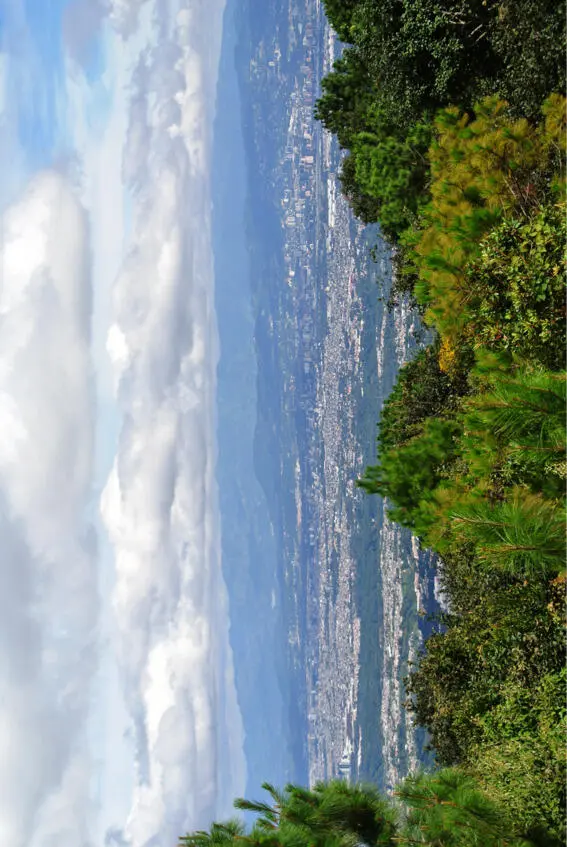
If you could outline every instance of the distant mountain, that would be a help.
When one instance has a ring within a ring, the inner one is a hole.
[[[229,587],[237,685],[246,726],[251,788],[280,771],[297,782],[338,775],[372,779],[386,788],[423,758],[424,737],[406,721],[402,680],[428,626],[417,610],[435,610],[432,564],[409,534],[387,521],[382,500],[366,496],[353,484],[375,455],[376,421],[399,367],[416,347],[414,320],[403,306],[390,313],[385,305],[391,282],[390,259],[376,229],[361,227],[339,191],[340,150],[312,117],[321,79],[340,50],[316,0],[242,0],[228,5],[223,63],[235,62],[238,90],[222,66],[215,148],[215,254],[217,258],[217,305],[222,353],[219,368],[219,461],[225,578]],[[255,685],[266,671],[265,704]],[[370,246],[376,246],[377,262],[370,258]],[[281,743],[274,753],[274,733]]]
[[[286,634],[277,604],[277,549],[266,496],[256,476],[254,464],[254,437],[256,426],[258,394],[258,371],[254,338],[255,321],[252,306],[250,250],[245,225],[247,178],[247,164],[243,143],[241,102],[235,71],[236,32],[235,13],[237,2],[229,2],[226,9],[215,124],[213,186],[213,228],[216,287],[215,300],[221,349],[218,371],[218,479],[220,494],[223,570],[230,597],[231,641],[235,659],[236,686],[246,729],[245,749],[249,775],[248,790],[257,790],[262,780],[268,779],[278,783],[304,776],[294,767],[289,751],[291,746],[287,704],[289,699],[285,646]]]

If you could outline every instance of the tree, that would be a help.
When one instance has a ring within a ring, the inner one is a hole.
[[[404,831],[406,843],[430,844],[438,847],[504,847],[512,842],[518,844],[519,839],[510,838],[511,830],[510,823],[502,809],[481,791],[473,778],[457,768],[451,768],[432,774],[419,774],[408,778],[395,792],[408,811]]]
[[[490,41],[486,38],[493,5],[482,1],[442,0],[361,0],[354,14],[351,30],[373,77],[378,81],[391,119],[406,129],[415,119],[451,103],[471,103],[472,98],[489,91],[476,87],[476,82],[495,72],[495,58]]]
[[[567,375],[522,362],[511,365],[502,356],[498,357],[483,353],[473,371],[477,384],[477,393],[466,400],[463,409],[463,424],[464,434],[461,440],[463,455],[472,473],[478,478],[498,480],[504,485],[527,484],[534,493],[542,493],[552,499],[561,498],[564,494],[565,460],[566,454],[565,408],[567,400]],[[497,483],[492,488],[500,495]]]
[[[419,662],[413,665],[405,687],[415,722],[427,728],[438,764],[458,764],[473,774],[489,796],[507,808],[520,831],[534,836],[542,825],[555,845],[563,843],[565,800],[565,579],[550,581],[541,573],[528,580],[492,569],[488,571],[472,555],[470,548],[452,547],[440,565],[441,584],[451,611],[441,617],[442,630],[429,638]]]
[[[468,292],[466,305],[469,319],[465,328],[465,335],[475,347],[514,352],[518,357],[534,359],[555,371],[565,367],[565,332],[566,328],[564,258],[567,229],[564,204],[545,203],[528,216],[505,219],[481,240],[478,256],[466,268]]]
[[[401,446],[422,432],[424,420],[436,416],[453,417],[462,397],[469,392],[468,373],[471,363],[471,357],[463,354],[461,366],[454,374],[449,375],[440,368],[439,362],[440,340],[438,336],[431,345],[419,351],[412,360],[404,365],[401,369],[395,386],[384,404],[379,422],[378,451],[380,456],[388,449]]]
[[[457,417],[462,427],[458,448],[461,463],[460,474],[440,482],[431,496],[435,502],[438,527],[435,534],[429,533],[429,539],[441,553],[456,542],[473,544],[479,561],[488,566],[526,575],[560,573],[565,564],[565,477],[566,435],[565,429],[566,375],[523,364],[510,366],[504,359],[484,355],[472,373],[477,383],[477,393],[466,399]]]
[[[489,98],[476,105],[474,120],[454,107],[439,113],[436,122],[437,133],[430,149],[431,175],[431,201],[423,212],[421,229],[415,236],[416,264],[420,278],[415,288],[416,298],[427,307],[426,319],[436,326],[441,335],[457,342],[470,320],[471,287],[467,268],[480,258],[482,240],[504,219],[531,214],[549,192],[553,194],[550,158],[554,153],[555,122],[559,103],[547,112],[545,125],[538,129],[531,127],[525,119],[511,120],[507,113],[507,103]]]
[[[366,224],[375,223],[378,219],[380,208],[379,201],[373,196],[366,194],[362,186],[358,183],[356,173],[356,158],[352,153],[345,156],[342,161],[339,173],[339,178],[341,182],[342,192],[352,207],[354,214]]]
[[[553,91],[565,92],[565,66],[563,54],[565,41],[565,18],[561,5],[553,0],[516,0],[512,3],[500,0],[361,0],[355,7],[349,32],[350,39],[359,46],[373,78],[377,80],[397,122],[403,125],[428,111],[433,111],[453,103],[469,109],[480,97],[493,94],[506,97],[516,115],[538,121],[540,103]]]
[[[564,59],[565,39],[565,17],[563,5],[553,0],[505,0],[496,4],[495,13],[490,22],[488,35],[500,67],[491,89],[493,93],[497,93],[509,102],[515,116],[524,116],[533,121],[538,121],[540,104],[554,91],[564,93],[566,86],[566,68]]]
[[[334,63],[332,71],[322,79],[322,94],[316,104],[315,117],[322,122],[327,130],[337,135],[339,143],[343,148],[350,148],[356,134],[369,128],[369,112],[377,92],[357,47],[347,47]]]
[[[532,493],[517,485],[502,502],[491,503],[473,491],[448,510],[453,533],[462,542],[471,541],[474,545],[479,561],[490,567],[495,567],[509,572],[530,576],[541,572],[553,575],[562,571],[565,565],[565,521],[563,505]]]
[[[454,769],[428,775],[422,774],[408,779],[395,792],[402,803],[401,809],[371,786],[350,785],[338,780],[318,784],[311,789],[288,784],[283,792],[276,792],[272,786],[265,786],[274,800],[274,805],[241,799],[234,802],[237,808],[258,813],[257,821],[248,833],[234,824],[212,824],[210,831],[190,834],[182,838],[180,843],[185,847],[214,847],[225,843],[215,841],[216,836],[228,833],[233,839],[231,845],[276,845],[280,847],[390,847],[419,844],[431,847],[510,847],[527,847],[534,843],[518,835],[505,812],[486,796],[471,777]]]
[[[435,492],[440,482],[449,475],[451,466],[459,455],[458,436],[461,428],[455,420],[445,420],[433,417],[426,420],[421,433],[400,447],[391,449],[380,455],[379,464],[367,467],[364,475],[356,484],[368,493],[378,493],[391,500],[388,511],[391,518],[426,539],[436,520]]]
[[[397,822],[397,811],[373,786],[351,786],[339,779],[326,783],[318,783],[311,790],[291,783],[281,792],[266,782],[262,786],[269,794],[272,802],[252,801],[242,798],[235,800],[235,807],[240,810],[254,813],[258,816],[250,831],[246,832],[242,824],[233,821],[223,824],[213,823],[208,832],[200,831],[184,836],[179,843],[185,847],[235,847],[241,843],[250,847],[269,847],[274,844],[283,847],[353,847],[361,844],[394,847]]]
[[[356,133],[352,140],[351,146],[356,165],[356,181],[366,195],[373,197],[377,200],[379,221],[383,235],[396,242],[416,218],[421,206],[425,204],[429,196],[428,191],[429,166],[426,155],[431,140],[432,126],[427,120],[416,122],[404,133],[392,123],[383,105],[378,100],[368,112],[367,121],[370,129]]]
[[[200,830],[184,836],[180,837],[180,844],[183,847],[232,847],[240,841],[248,841],[244,825],[241,820],[234,819],[221,823],[213,823],[208,831]]]
[[[343,42],[352,42],[351,28],[354,12],[359,4],[360,0],[322,0],[328,20]]]

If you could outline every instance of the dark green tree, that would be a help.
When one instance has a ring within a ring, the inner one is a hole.
[[[419,115],[453,103],[469,109],[479,97],[492,94],[506,97],[516,115],[538,120],[540,103],[553,91],[565,92],[565,15],[560,3],[550,0],[519,0],[513,3],[500,0],[360,0],[355,9],[350,28],[351,38],[360,48],[373,79],[377,80],[393,115],[401,125],[407,125]]]
[[[377,198],[365,193],[364,189],[357,180],[356,167],[356,158],[351,152],[343,158],[339,173],[339,177],[341,184],[342,192],[347,199],[351,206],[355,215],[365,224],[376,223],[378,220],[380,209],[380,204]]]
[[[401,446],[422,432],[424,421],[432,416],[453,417],[460,403],[460,399],[470,391],[468,380],[468,372],[472,363],[472,355],[463,353],[461,366],[450,375],[441,370],[439,363],[440,341],[437,337],[432,344],[418,352],[413,359],[404,365],[401,369],[395,386],[384,404],[379,423],[378,448],[379,456],[391,448]]]
[[[350,148],[357,133],[369,129],[369,111],[376,96],[376,89],[371,80],[366,66],[360,55],[360,51],[355,47],[347,47],[334,63],[332,71],[322,79],[322,94],[317,102],[315,114],[316,118],[322,121],[326,129],[336,135],[340,145],[344,148]]]
[[[432,124],[427,121],[419,121],[410,126],[406,133],[402,133],[390,119],[385,108],[377,101],[368,112],[367,122],[369,128],[353,137],[351,145],[356,164],[356,180],[366,195],[376,198],[378,202],[378,218],[383,234],[395,242],[416,218],[420,209],[428,200],[429,165],[426,154],[432,137]]]
[[[565,579],[550,581],[541,573],[528,580],[492,569],[487,571],[467,548],[452,548],[440,565],[441,581],[451,612],[442,616],[442,630],[429,638],[419,662],[413,665],[405,685],[415,722],[427,728],[439,764],[460,764],[475,775],[489,796],[505,804],[521,832],[534,833],[543,826],[553,843],[561,844],[565,820]]]
[[[236,807],[259,815],[250,832],[234,823],[212,824],[210,831],[190,834],[180,839],[183,847],[266,847],[389,847],[417,844],[433,847],[530,847],[533,842],[518,835],[506,813],[487,797],[470,777],[454,769],[428,775],[422,774],[407,780],[396,792],[402,804],[397,806],[371,786],[349,785],[342,781],[319,783],[311,789],[289,784],[283,792],[276,792],[272,786],[266,786],[274,800],[274,805],[241,799],[235,802]]]
[[[492,801],[480,790],[476,781],[460,769],[452,768],[432,774],[419,774],[406,779],[395,793],[408,810],[404,830],[405,843],[429,844],[438,847],[506,847],[511,843],[510,823],[502,808]],[[512,842],[519,846],[521,839],[512,838]]]
[[[482,81],[496,73],[498,62],[487,34],[495,3],[481,0],[387,0],[361,0],[355,12],[351,29],[372,76],[378,83],[390,118],[402,127],[409,127],[416,118],[451,103],[470,103],[484,92]]]
[[[418,536],[426,538],[436,521],[436,510],[435,493],[440,482],[450,476],[451,467],[459,454],[459,437],[461,430],[457,421],[432,417],[426,420],[420,434],[398,448],[393,448],[380,455],[378,465],[366,467],[364,476],[356,483],[368,493],[379,493],[390,501],[388,511],[391,518],[414,532]]]
[[[352,38],[351,29],[354,13],[361,0],[322,0],[328,20],[343,42],[351,42]]]

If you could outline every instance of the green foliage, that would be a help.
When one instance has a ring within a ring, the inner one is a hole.
[[[565,376],[530,367],[482,357],[482,330],[475,334],[474,316],[480,321],[488,307],[478,295],[483,286],[487,303],[500,296],[510,320],[512,336],[525,339],[525,350],[531,352],[547,336],[562,310],[558,283],[549,282],[563,248],[559,239],[566,226],[554,207],[537,205],[554,192],[552,160],[564,119],[565,101],[552,97],[545,108],[545,124],[534,129],[524,120],[513,121],[506,115],[505,104],[489,98],[478,107],[473,122],[455,110],[446,110],[437,119],[438,134],[431,150],[431,201],[421,216],[420,230],[413,230],[415,263],[420,279],[415,290],[443,337],[438,349],[437,385],[441,388],[458,373],[467,339],[481,351],[475,377],[477,396],[463,403],[458,414],[449,405],[434,412],[435,391],[431,391],[431,420],[414,427],[410,440],[403,424],[417,415],[403,375],[384,414],[378,465],[368,468],[360,484],[369,492],[378,492],[394,501],[390,514],[441,552],[456,541],[472,541],[482,562],[522,572],[536,567],[557,574],[564,554],[562,503],[565,459]],[[495,295],[487,282],[474,274],[482,260],[480,245],[494,227],[500,235],[509,227],[520,232],[521,258],[515,262],[500,256],[506,283]],[[559,343],[545,351],[557,361]],[[517,228],[506,216],[522,214]],[[532,305],[537,297],[543,305],[538,316]],[[539,286],[525,278],[530,269],[538,281]],[[499,322],[498,309],[491,309],[491,320]]]
[[[289,847],[331,847],[354,847],[362,842],[371,845],[394,847],[397,814],[391,804],[372,786],[350,786],[339,779],[326,783],[318,783],[311,790],[289,783],[281,793],[268,784],[263,785],[273,800],[273,804],[237,799],[234,804],[237,809],[254,812],[259,816],[247,839],[248,843],[258,844],[274,843]],[[188,843],[188,847],[201,847]]]
[[[421,433],[398,448],[394,448],[381,455],[379,465],[366,467],[365,474],[357,483],[368,493],[379,493],[393,501],[388,511],[392,519],[413,530],[416,534],[426,536],[435,521],[435,490],[441,481],[448,477],[450,468],[458,454],[458,437],[460,429],[456,421],[430,417],[424,423]]]
[[[316,106],[316,117],[324,123],[326,129],[336,134],[341,146],[350,150],[351,154],[343,165],[341,175],[343,190],[356,212],[367,222],[379,220],[384,234],[395,240],[416,216],[419,206],[427,200],[428,164],[426,154],[431,138],[431,122],[419,120],[405,130],[392,121],[379,96],[357,47],[348,47],[334,64],[333,69],[322,81],[322,95]],[[366,198],[362,204],[359,198]]]
[[[428,728],[438,761],[443,764],[460,763],[479,779],[490,797],[505,804],[525,832],[535,832],[539,824],[561,841],[565,804],[565,603],[564,580],[549,582],[542,577],[527,581],[494,571],[485,571],[467,548],[455,548],[445,557],[441,572],[443,587],[450,603],[451,613],[443,617],[444,631],[430,637],[418,666],[413,668],[406,686],[415,720]]]
[[[415,285],[418,280],[418,274],[413,255],[413,251],[406,242],[411,242],[414,237],[414,224],[407,228],[393,247],[392,254],[392,267],[393,273],[388,306],[390,310],[402,300],[406,300],[412,309],[422,316],[423,310],[416,300],[414,294]]]
[[[232,847],[237,840],[244,836],[245,832],[244,824],[239,819],[234,819],[221,823],[213,823],[209,831],[199,830],[180,838],[180,844],[184,847]]]
[[[460,370],[451,376],[441,370],[439,363],[439,338],[433,344],[419,351],[415,357],[400,370],[396,384],[384,405],[380,419],[378,443],[380,454],[393,447],[399,447],[423,431],[423,421],[434,416],[453,415],[461,397],[469,391],[467,376],[469,362],[465,359]]]
[[[431,172],[431,201],[423,213],[420,232],[414,235],[416,264],[420,279],[415,289],[417,299],[428,307],[427,318],[445,338],[459,339],[471,319],[469,266],[481,257],[481,241],[504,219],[516,215],[529,216],[540,203],[553,195],[554,189],[550,170],[557,134],[558,112],[565,113],[565,100],[549,100],[545,123],[535,129],[525,119],[513,120],[507,115],[506,103],[489,97],[476,106],[474,120],[452,108],[440,112],[436,120],[437,134],[430,150]]]
[[[441,371],[433,356],[439,345],[421,353],[403,372],[384,409],[378,441],[379,464],[368,467],[358,484],[369,493],[380,493],[391,501],[389,514],[442,554],[454,544],[471,543],[481,564],[523,574],[538,572],[556,574],[564,567],[565,551],[564,485],[566,376],[525,365],[512,367],[504,360],[487,357],[471,372],[477,385],[477,394],[460,397],[469,386],[462,376],[459,384]]]
[[[407,779],[396,791],[396,795],[408,809],[405,830],[405,838],[412,843],[426,843],[442,847],[483,847],[504,847],[510,843],[511,828],[508,817],[499,806],[482,792],[473,778],[454,767],[434,774],[418,774]]]
[[[554,0],[326,0],[329,16],[352,47],[344,66],[339,65],[318,114],[349,152],[342,165],[343,191],[364,222],[379,221],[386,238],[395,245],[395,294],[411,294],[438,340],[403,369],[381,416],[377,463],[367,469],[359,486],[388,498],[390,515],[442,555],[441,572],[451,607],[407,682],[410,707],[418,724],[428,729],[440,764],[461,763],[478,782],[468,784],[462,773],[433,783],[407,783],[408,814],[397,842],[478,845],[513,843],[502,807],[531,843],[557,845],[563,842],[565,822],[565,441],[565,241],[565,14]],[[488,793],[494,815],[477,792],[479,783]],[[488,829],[473,823],[478,807]]]
[[[392,126],[384,108],[376,105],[367,113],[371,129],[358,133],[351,144],[356,165],[356,181],[364,192],[378,201],[378,217],[382,231],[387,238],[396,239],[407,229],[415,219],[420,208],[428,198],[427,184],[429,168],[426,155],[431,139],[432,128],[429,122],[416,122],[405,135],[400,133]]]
[[[565,18],[561,5],[551,0],[516,0],[512,3],[499,0],[426,0],[361,0],[355,4],[348,4],[350,19],[347,40],[359,46],[374,78],[380,81],[380,87],[398,122],[411,121],[426,110],[435,110],[452,102],[468,108],[482,95],[497,94],[509,100],[516,114],[536,120],[541,102],[554,90],[565,90]]]
[[[234,801],[236,808],[257,813],[258,818],[249,832],[235,821],[225,824],[213,823],[209,832],[193,832],[181,838],[180,844],[187,847],[234,847],[238,844],[253,847],[377,847],[419,844],[431,847],[532,847],[552,843],[543,839],[533,840],[526,838],[512,817],[487,796],[472,777],[457,769],[450,769],[431,774],[420,774],[406,780],[396,791],[399,802],[395,804],[371,786],[349,785],[341,780],[318,784],[310,789],[288,784],[281,793],[266,783],[263,787],[271,794],[273,804],[243,800]]]
[[[504,687],[499,705],[483,719],[484,743],[470,752],[471,769],[485,788],[495,800],[505,806],[526,833],[536,833],[542,826],[561,843],[564,832],[565,788],[567,781],[565,747],[566,717],[565,696],[567,671],[563,668],[543,677],[535,689],[529,690],[512,680]]]
[[[501,574],[485,574],[468,552],[455,550],[446,557],[443,567],[446,588],[462,582],[467,586],[465,590],[459,585],[456,607],[442,619],[446,629],[428,639],[425,653],[407,681],[407,690],[412,699],[410,705],[417,718],[430,731],[438,762],[449,764],[466,761],[472,749],[483,740],[493,743],[514,734],[514,730],[503,730],[501,704],[509,695],[511,685],[528,693],[523,715],[533,729],[537,724],[533,693],[545,675],[560,673],[565,661],[564,624],[552,605],[553,584],[540,579],[527,581]],[[454,595],[448,590],[450,603]],[[563,702],[559,691],[559,705]]]
[[[489,477],[492,491],[498,496],[502,496],[503,488],[525,482],[535,493],[540,492],[553,499],[564,496],[565,460],[566,455],[565,410],[567,399],[566,374],[547,371],[540,367],[531,367],[525,363],[510,369],[497,358],[484,355],[474,372],[484,381],[484,388],[465,403],[463,421],[465,433],[462,440],[463,451],[471,471],[477,480]]]
[[[351,42],[351,29],[354,13],[361,0],[322,0],[328,20],[339,36],[345,42]]]
[[[563,205],[544,205],[526,219],[513,218],[505,220],[488,234],[480,243],[478,257],[466,268],[467,294],[466,307],[469,318],[464,332],[476,348],[501,349],[512,351],[521,357],[530,357],[555,370],[565,368],[565,246],[567,239],[565,209]]]
[[[514,114],[537,121],[540,105],[552,91],[564,92],[566,87],[565,42],[565,8],[556,0],[501,0],[493,5],[494,14],[491,21],[489,35],[493,50],[498,60],[500,69],[491,87],[491,91],[505,98],[511,104]]]
[[[471,541],[475,547],[479,562],[513,573],[533,574],[539,572],[557,574],[565,565],[565,520],[562,506],[539,495],[531,494],[521,487],[515,487],[505,501],[493,503],[481,498],[474,492],[449,510],[454,536],[463,542]]]
[[[350,190],[348,198],[356,198],[371,191],[381,201],[371,214],[367,207],[364,221],[379,221],[388,238],[398,240],[427,192],[428,170],[420,144],[411,143],[417,127],[431,134],[431,117],[440,109],[455,103],[469,112],[480,98],[489,94],[507,98],[512,114],[536,122],[540,120],[540,105],[553,91],[565,91],[565,65],[563,58],[566,25],[560,5],[552,0],[518,0],[514,3],[488,0],[325,0],[326,13],[342,40],[351,45],[323,82],[323,95],[317,106],[317,115],[329,130],[336,133],[342,146],[352,151],[358,161],[356,179],[363,183],[357,191]],[[375,136],[374,142],[357,139],[357,132],[368,132]]]
[[[426,111],[432,111],[451,102],[469,102],[480,93],[489,93],[476,81],[495,72],[495,62],[490,43],[486,36],[491,13],[488,5],[479,0],[467,3],[435,0],[361,0],[354,14],[351,33],[366,60],[373,77],[379,81],[381,92],[393,119],[401,126],[406,126]]]
[[[322,95],[317,102],[315,116],[324,123],[327,130],[336,134],[341,147],[350,148],[357,134],[370,128],[370,115],[375,95],[375,90],[359,51],[356,47],[347,47],[335,62],[332,70],[322,81]]]
[[[343,158],[340,169],[339,174],[343,194],[348,200],[356,216],[366,224],[372,223],[378,220],[379,210],[379,200],[365,192],[362,186],[358,183],[356,175],[356,157],[352,154],[348,154]]]

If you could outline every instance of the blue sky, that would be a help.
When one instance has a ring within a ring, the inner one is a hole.
[[[7,57],[4,94],[8,113],[4,123],[5,131],[12,132],[28,173],[51,163],[56,156],[64,151],[66,146],[66,130],[63,117],[65,94],[62,42],[62,19],[67,0],[27,0],[22,4],[5,2],[0,28],[3,51]]]
[[[6,436],[0,448],[0,529],[9,612],[0,615],[0,669],[4,669],[0,715],[0,842],[16,847],[83,847],[104,842],[141,847],[172,843],[184,828],[196,828],[229,811],[232,797],[242,792],[247,774],[229,638],[228,602],[221,569],[214,421],[218,354],[210,225],[211,104],[214,96],[225,0],[0,0],[1,117],[0,122],[0,423]],[[218,750],[220,739],[228,739],[228,749]]]

